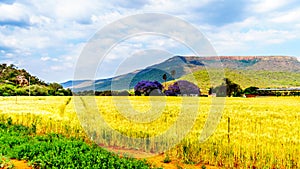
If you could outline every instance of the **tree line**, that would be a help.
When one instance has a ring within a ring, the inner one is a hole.
[[[95,91],[93,90],[77,92],[76,95],[85,95],[106,96],[208,96],[206,95],[201,95],[200,88],[196,85],[188,81],[184,80],[179,80],[167,86],[163,86],[162,84],[157,81],[152,81],[142,80],[135,85],[133,90],[129,91],[125,90],[117,91],[105,90],[107,91]],[[221,85],[215,87],[211,87],[208,92],[209,95],[214,95],[217,97],[241,97],[245,95],[262,96],[292,96],[299,95],[300,93],[295,91],[289,92],[264,91],[258,90],[260,88],[253,86],[249,87],[243,90],[239,84],[235,83],[226,77]],[[165,76],[162,77],[165,79]]]

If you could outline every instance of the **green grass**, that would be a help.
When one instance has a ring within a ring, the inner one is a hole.
[[[90,145],[78,138],[68,138],[62,135],[53,133],[45,135],[36,135],[34,126],[32,127],[27,127],[20,125],[14,125],[10,119],[5,122],[0,122],[0,157],[4,157],[7,159],[27,160],[29,165],[33,166],[35,168],[140,168],[150,168],[150,165],[143,161],[128,157],[123,157],[121,158],[116,154],[109,152],[94,144]],[[9,162],[6,160],[2,160],[0,166],[8,166]]]

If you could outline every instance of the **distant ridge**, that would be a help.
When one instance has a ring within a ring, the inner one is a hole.
[[[99,79],[94,81],[96,90],[111,90],[111,85],[114,84],[113,90],[120,90],[124,89],[133,88],[135,84],[139,81],[144,80],[156,80],[160,82],[164,82],[161,77],[165,72],[168,76],[168,81],[170,80],[177,79],[181,77],[192,73],[199,70],[205,70],[207,67],[217,69],[223,68],[231,71],[238,70],[248,71],[252,72],[248,75],[257,71],[275,72],[279,72],[300,73],[300,64],[299,60],[295,57],[291,56],[218,56],[203,57],[191,56],[174,56],[160,63],[154,65],[150,65],[144,69],[134,71],[130,73],[111,78],[105,79]],[[91,81],[87,80],[83,80],[79,81],[69,81],[61,84],[66,88],[70,88],[74,91],[92,90]],[[176,73],[174,77],[171,76],[171,70],[175,70]],[[292,80],[299,81],[300,79],[290,79]],[[222,63],[223,67],[220,67],[220,62]],[[254,84],[247,84],[250,85],[256,85]],[[72,84],[76,84],[73,87]],[[236,79],[232,79],[233,81]]]
[[[201,58],[200,60],[218,60],[216,59],[225,60],[286,60],[297,61],[297,58],[292,56],[212,56],[206,57],[188,56],[182,56],[184,57],[193,60],[199,60],[199,58]]]

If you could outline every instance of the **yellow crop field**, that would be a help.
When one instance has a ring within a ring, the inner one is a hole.
[[[172,159],[176,158],[186,163],[193,164],[199,163],[224,168],[300,168],[300,97],[270,97],[248,98],[226,98],[223,109],[215,109],[220,112],[210,111],[215,107],[221,106],[222,102],[214,103],[214,98],[190,97],[137,97],[133,96],[129,97],[81,97],[0,97],[0,121],[11,117],[14,123],[29,125],[36,125],[37,133],[47,133],[51,132],[62,133],[68,136],[85,137],[103,146],[141,151],[153,154],[164,152]],[[212,135],[207,139],[200,141],[200,137],[207,133],[203,129],[206,124],[206,119],[211,116],[213,121],[209,122],[217,124],[216,130],[212,129]],[[221,118],[219,122],[218,113]]]

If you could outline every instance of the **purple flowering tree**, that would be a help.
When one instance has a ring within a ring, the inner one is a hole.
[[[135,85],[134,89],[135,95],[137,96],[146,95],[144,96],[155,95],[162,95],[162,91],[163,87],[158,81],[144,81],[144,80],[139,82]]]
[[[168,90],[165,91],[165,95],[170,96],[176,96],[181,94],[182,95],[200,95],[200,88],[196,85],[188,81],[184,80],[181,80],[177,81],[173,84],[168,87]]]

